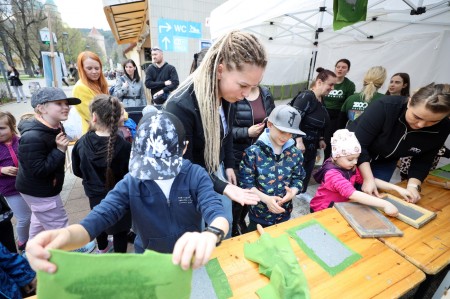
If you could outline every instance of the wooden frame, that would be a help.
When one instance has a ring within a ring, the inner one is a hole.
[[[375,208],[357,203],[351,202],[339,202],[334,204],[334,206],[341,214],[360,237],[363,238],[389,237],[394,236],[403,236],[403,232],[399,229],[385,216]]]
[[[383,197],[384,200],[390,199],[388,200],[399,209],[399,214],[396,218],[418,229],[422,227],[427,223],[436,217],[436,213],[428,210],[419,206],[415,204],[409,203],[393,195],[386,193],[379,194]]]

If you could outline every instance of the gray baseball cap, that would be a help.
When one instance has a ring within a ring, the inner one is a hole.
[[[130,158],[129,169],[130,175],[138,179],[145,180],[162,180],[174,178],[181,171],[183,151],[185,147],[185,131],[182,123],[176,116],[163,110],[159,111],[158,110],[147,113],[143,116],[139,123],[135,138],[134,137]]]
[[[62,89],[58,88],[50,87],[43,87],[34,92],[31,98],[31,105],[34,109],[38,104],[43,104],[47,102],[63,100],[67,100],[69,105],[77,105],[81,103],[81,99],[72,97],[68,98]]]
[[[307,135],[299,129],[301,121],[301,115],[296,109],[291,106],[287,105],[278,105],[269,115],[268,119],[275,127],[281,131],[301,135]]]

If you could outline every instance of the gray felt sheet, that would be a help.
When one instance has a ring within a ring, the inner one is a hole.
[[[340,264],[345,260],[352,255],[352,252],[332,236],[328,234],[328,232],[322,229],[320,225],[316,224],[303,228],[297,232],[298,237],[324,262],[330,267],[334,267]]]
[[[388,197],[385,197],[384,199],[389,202],[396,206],[400,214],[402,214],[406,216],[411,219],[416,220],[423,216],[424,214],[407,206],[405,206],[392,199]]]
[[[210,299],[217,299],[217,297],[211,281],[205,267],[204,266],[200,268],[193,271],[192,282],[192,288],[190,298],[193,299],[207,298]]]

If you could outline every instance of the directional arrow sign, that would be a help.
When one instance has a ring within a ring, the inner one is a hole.
[[[165,22],[167,23],[164,25],[158,25],[159,33],[163,33],[161,32],[168,33],[172,28],[172,27],[169,23]]]

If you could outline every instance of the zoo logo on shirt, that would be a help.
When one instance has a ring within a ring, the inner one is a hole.
[[[343,91],[341,90],[331,90],[327,96],[332,97],[342,97],[343,95]]]

